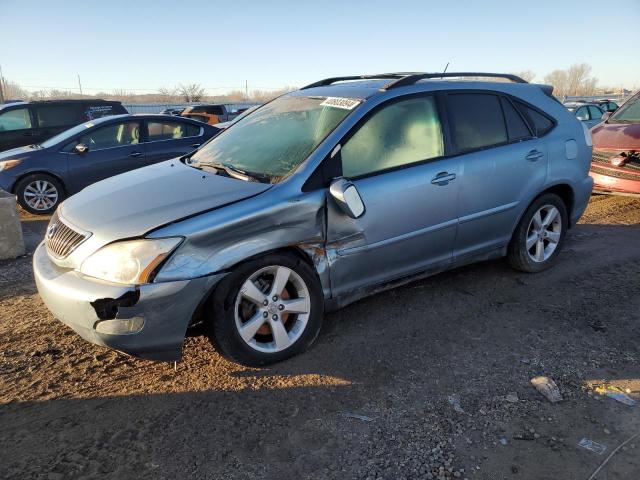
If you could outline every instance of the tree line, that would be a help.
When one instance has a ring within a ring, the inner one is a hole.
[[[31,100],[54,99],[87,98],[102,98],[108,100],[118,100],[124,103],[179,103],[202,102],[235,103],[243,102],[262,103],[298,87],[286,87],[275,90],[252,90],[248,92],[241,90],[233,90],[221,95],[211,95],[198,83],[181,84],[171,87],[160,87],[155,93],[136,93],[130,92],[125,89],[117,89],[111,92],[99,92],[94,95],[81,95],[76,91],[53,89],[47,90],[29,91],[14,82],[4,80],[4,98],[9,99]],[[591,66],[585,63],[576,63],[565,69],[554,70],[543,77],[542,82],[554,86],[554,95],[558,97],[569,96],[590,96],[598,94],[610,93],[612,89],[598,88],[598,80],[591,75]],[[535,72],[528,70],[515,73],[527,81],[537,81]]]

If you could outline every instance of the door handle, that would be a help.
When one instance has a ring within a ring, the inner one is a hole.
[[[131,157],[137,157],[143,154],[140,152],[133,152],[128,155]]]
[[[198,143],[193,143],[195,144],[191,144],[190,147],[195,148],[199,147],[202,144]]]
[[[432,184],[440,186],[444,186],[448,184],[449,182],[454,180],[456,177],[456,175],[452,173],[444,172],[439,172],[431,181]]]
[[[534,162],[538,160],[544,156],[543,152],[541,152],[537,150],[531,150],[524,158],[528,161]]]

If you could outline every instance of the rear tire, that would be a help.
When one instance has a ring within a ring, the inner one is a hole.
[[[507,259],[509,263],[513,268],[521,271],[533,273],[542,271],[552,266],[556,261],[563,244],[568,225],[568,216],[566,206],[560,197],[552,193],[546,193],[537,198],[529,207],[518,224],[508,248]]]
[[[59,204],[64,198],[64,190],[61,182],[54,177],[46,174],[38,174],[27,175],[18,182],[15,188],[15,192],[17,196],[17,200],[21,207],[32,214],[41,215],[47,215],[53,213]]]
[[[231,360],[247,366],[262,366],[285,360],[304,351],[316,340],[322,324],[324,303],[321,285],[314,270],[305,262],[293,255],[276,253],[241,264],[222,280],[216,289],[210,303],[211,315],[207,322],[209,338],[221,353]]]

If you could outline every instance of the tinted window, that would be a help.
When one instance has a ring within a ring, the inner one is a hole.
[[[185,122],[166,122],[148,121],[148,135],[149,141],[169,140],[174,139],[179,139],[187,137],[199,136],[200,128]]]
[[[531,137],[531,134],[524,120],[511,103],[511,102],[504,98],[502,98],[503,111],[505,116],[509,138],[511,140],[519,140]]]
[[[589,108],[591,119],[596,120],[601,118],[603,113],[598,107],[592,106],[587,107]]]
[[[68,105],[54,105],[38,106],[36,109],[36,116],[39,128],[53,127],[68,126],[74,125],[82,121],[80,114],[81,107],[78,105],[66,104]]]
[[[441,126],[434,97],[423,97],[396,102],[374,113],[366,122],[343,146],[341,151],[343,175],[347,177],[355,177],[444,155],[444,150]]]
[[[112,115],[115,113],[123,113],[119,107],[114,113],[114,105],[93,105],[89,104],[85,106],[84,116],[85,116],[84,120],[92,120]]]
[[[126,123],[112,124],[95,130],[81,137],[79,142],[89,147],[89,151],[94,150],[130,145],[139,143],[139,122],[128,122]]]
[[[534,109],[521,102],[516,102],[519,109],[529,118],[531,126],[534,127],[536,134],[538,137],[542,136],[552,129],[554,125],[551,119],[540,113]]]
[[[14,109],[0,114],[0,131],[7,131],[25,129],[31,128],[31,122],[29,112],[27,108],[22,108],[18,109]]]
[[[496,95],[486,94],[448,94],[448,101],[449,111],[451,115],[451,124],[453,136],[458,149],[462,151],[477,149],[507,142],[507,134],[503,115],[499,99]]]
[[[575,112],[576,117],[580,120],[589,120],[589,117],[587,107],[581,107]]]

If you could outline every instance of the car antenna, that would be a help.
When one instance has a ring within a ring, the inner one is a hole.
[[[447,62],[447,63],[442,73],[443,76],[446,72],[450,63],[451,62]],[[439,77],[442,78],[444,77]]]

